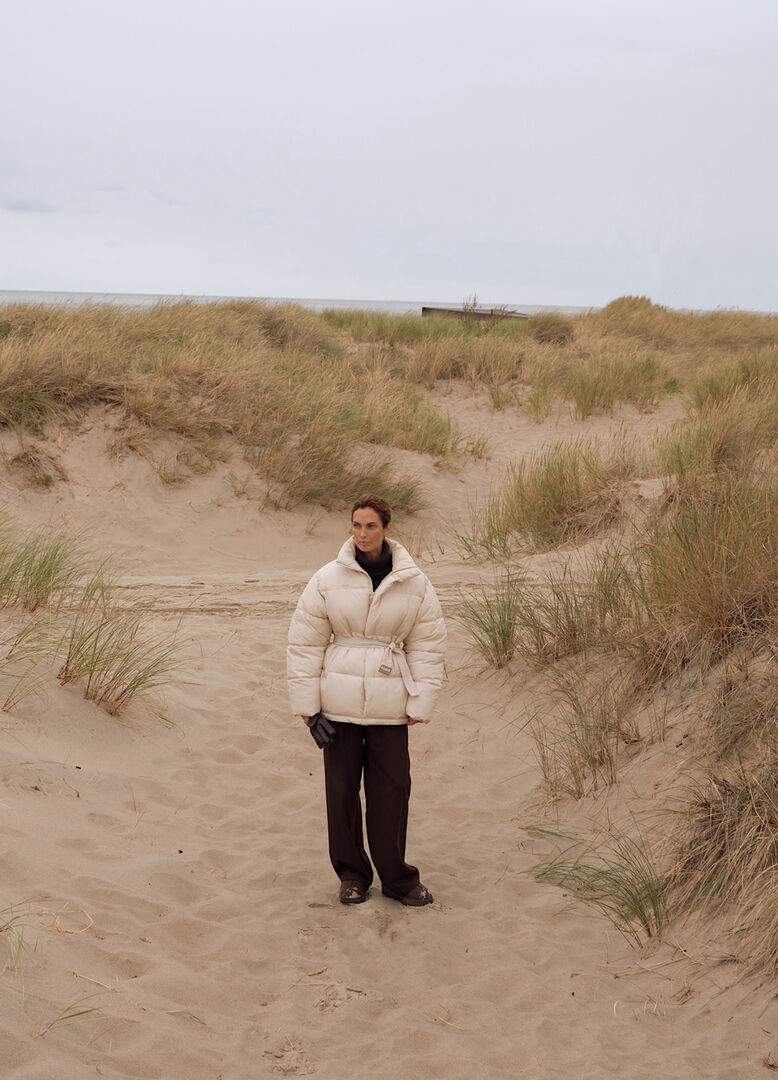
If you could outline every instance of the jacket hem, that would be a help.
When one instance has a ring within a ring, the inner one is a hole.
[[[383,719],[343,716],[332,713],[326,713],[328,719],[337,723],[348,723],[360,726],[400,726],[407,725],[409,717],[399,718]]]

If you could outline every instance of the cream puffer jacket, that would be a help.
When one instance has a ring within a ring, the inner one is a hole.
[[[311,716],[321,710],[331,720],[362,725],[401,725],[410,718],[428,722],[443,678],[446,632],[440,605],[432,585],[402,545],[387,538],[392,554],[392,570],[374,592],[369,574],[356,563],[352,538],[345,542],[336,559],[320,569],[305,588],[291,622],[287,658],[288,685],[293,714]]]

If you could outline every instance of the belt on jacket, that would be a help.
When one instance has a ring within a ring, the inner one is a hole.
[[[419,691],[412,677],[405,653],[403,643],[387,642],[358,637],[352,637],[344,635],[334,635],[332,644],[350,647],[367,648],[380,648],[385,651],[378,669],[381,674],[390,675],[393,669],[393,657],[396,655],[402,681],[409,696],[419,696]]]

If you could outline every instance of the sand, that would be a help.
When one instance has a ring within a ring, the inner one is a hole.
[[[302,725],[290,718],[284,680],[285,630],[300,591],[313,570],[333,556],[348,527],[343,515],[268,511],[228,479],[248,472],[238,456],[208,475],[169,489],[138,456],[108,457],[117,414],[97,409],[82,424],[49,432],[70,479],[40,493],[6,472],[1,496],[8,512],[21,523],[64,522],[122,565],[122,603],[148,602],[157,627],[177,629],[188,658],[173,680],[114,718],[50,677],[41,695],[0,716],[1,906],[23,926],[24,946],[15,966],[9,952],[0,979],[0,1076],[5,1080],[68,1080],[90,1076],[209,1080],[244,1080],[281,1075],[478,1078],[529,1077],[732,1078],[761,1075],[778,1040],[774,986],[746,980],[722,960],[710,927],[693,937],[674,927],[656,947],[635,949],[604,919],[531,876],[538,849],[524,827],[549,818],[538,798],[539,774],[522,720],[533,693],[533,673],[512,680],[484,671],[453,621],[446,682],[435,722],[411,730],[414,789],[407,852],[437,899],[430,909],[408,910],[373,890],[367,904],[342,907],[327,856],[321,755]],[[432,507],[400,528],[451,612],[459,586],[480,572],[458,561],[449,541],[451,524],[511,460],[554,439],[627,429],[644,438],[677,415],[677,407],[576,422],[563,409],[538,426],[516,412],[494,414],[484,400],[455,391],[444,402],[466,427],[490,432],[495,456],[453,474],[416,455],[398,455],[425,477]],[[685,763],[670,756],[667,745],[640,751],[616,789],[564,811],[566,825],[586,826],[626,807],[631,788],[674,784]]]

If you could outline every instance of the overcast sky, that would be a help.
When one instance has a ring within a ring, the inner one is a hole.
[[[778,309],[778,216],[774,202],[778,169],[778,3],[774,0],[480,0],[400,0],[379,4],[364,0],[9,0],[3,5],[2,134],[0,141],[0,288],[455,301],[475,293],[486,302],[598,306],[628,292],[680,307]]]

